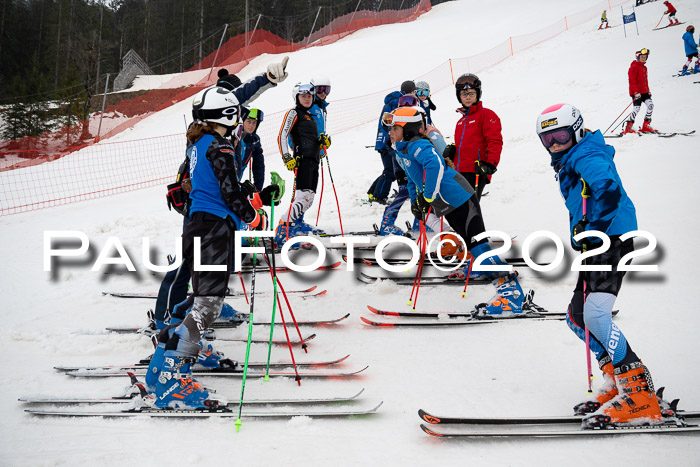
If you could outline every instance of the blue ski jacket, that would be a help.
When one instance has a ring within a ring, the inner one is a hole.
[[[391,145],[388,129],[382,122],[382,117],[385,112],[390,112],[397,108],[399,98],[405,94],[400,91],[395,91],[385,96],[384,105],[380,114],[378,125],[378,130],[376,139],[375,150],[379,151],[385,147]]]
[[[396,143],[396,157],[397,161],[407,175],[409,195],[413,203],[417,198],[417,193],[422,193],[425,198],[431,202],[434,212],[438,217],[446,214],[465,203],[473,195],[473,190],[465,178],[453,169],[447,166],[443,158],[428,139],[416,137],[411,140]]]
[[[308,111],[311,116],[313,117],[316,122],[317,127],[319,135],[326,133],[326,128],[327,108],[329,103],[318,98],[314,98],[314,103]]]
[[[684,42],[685,50],[685,55],[688,56],[694,54],[698,52],[697,45],[690,31],[686,31],[682,37]]]
[[[582,177],[590,187],[591,195],[587,200],[587,230],[599,230],[609,235],[620,235],[637,229],[636,211],[634,205],[625,191],[613,160],[615,149],[607,145],[600,131],[587,133],[581,141],[560,157],[552,157],[552,166],[557,174],[560,189],[569,213],[570,233],[583,216],[582,185]]]

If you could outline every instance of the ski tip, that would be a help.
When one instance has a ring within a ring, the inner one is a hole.
[[[420,418],[424,421],[431,424],[437,424],[441,423],[441,419],[437,417],[431,415],[421,409],[419,409],[418,413]]]
[[[317,286],[313,286],[305,290],[305,292],[311,292],[317,289],[319,287]]]
[[[444,435],[431,430],[427,427],[425,425],[421,424],[420,427],[423,431],[429,435],[437,437],[443,437]]]
[[[361,320],[366,324],[373,326],[383,327],[384,326],[393,326],[393,324],[391,323],[381,323],[373,321],[370,320],[364,317],[360,317]]]

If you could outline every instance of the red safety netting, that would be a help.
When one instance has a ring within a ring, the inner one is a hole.
[[[89,144],[94,124],[91,120],[89,126],[80,126],[71,135],[58,135],[51,140],[56,145],[52,149],[28,147],[0,150],[0,216],[109,195],[145,187],[169,183],[183,158],[184,134],[124,142]],[[605,0],[582,12],[565,18],[539,31],[507,39],[489,50],[466,58],[451,59],[417,78],[430,83],[433,93],[452,85],[454,76],[467,72],[477,73],[502,61],[519,52],[558,35],[569,28],[598,17],[602,10],[625,3],[630,0]],[[205,77],[189,88],[165,89],[149,92],[105,112],[102,128],[104,137],[114,135],[143,118],[191,96],[213,82]],[[234,37],[220,49],[218,58],[209,55],[203,63],[224,65],[233,73],[240,71],[256,55],[262,53],[281,53],[289,51],[277,36],[256,30],[250,47],[240,49],[241,37]],[[333,118],[329,120],[329,134],[336,134],[376,120],[378,116],[376,106],[391,89],[383,89],[370,94],[333,102]],[[330,30],[316,38],[312,35],[309,43],[315,45],[338,39],[369,18],[360,12],[353,18],[340,18],[327,26]],[[266,114],[265,123],[258,131],[265,154],[277,154],[277,136],[284,112]],[[397,21],[410,21],[430,7],[426,0],[401,17]],[[64,144],[71,137],[83,141],[82,145]],[[138,105],[156,109],[138,115]],[[389,17],[377,14],[374,21],[391,22]],[[110,120],[106,120],[110,111],[116,115]]]

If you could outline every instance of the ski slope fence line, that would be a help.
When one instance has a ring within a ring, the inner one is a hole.
[[[50,162],[18,168],[9,171],[6,167],[21,165],[23,160],[32,160],[26,153],[46,154],[41,150],[30,150],[18,151],[0,151],[0,216],[13,214],[107,196],[162,184],[165,206],[165,185],[173,182],[177,170],[184,158],[185,141],[184,132],[160,137],[110,143],[105,141],[95,144],[54,149]],[[478,73],[503,61],[517,53],[553,38],[569,29],[598,17],[603,9],[611,9],[632,0],[605,0],[576,14],[567,16],[544,28],[532,33],[512,37],[484,52],[463,58],[451,59],[415,79],[429,82],[432,93],[453,86],[454,78],[464,73]],[[394,89],[384,89],[370,94],[334,101],[328,123],[328,134],[334,135],[377,120],[384,96]],[[277,138],[285,111],[265,114],[265,119],[258,132],[266,156],[279,157]],[[195,93],[203,86],[195,86]]]

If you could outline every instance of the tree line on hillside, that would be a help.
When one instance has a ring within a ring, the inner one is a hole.
[[[339,16],[365,9],[374,11],[403,9],[416,5],[419,0],[118,0],[0,0],[0,110],[2,114],[1,138],[7,140],[27,135],[34,136],[53,128],[85,119],[93,109],[89,107],[91,97],[104,91],[107,72],[113,78],[119,73],[124,55],[131,49],[137,52],[156,74],[181,72],[194,66],[218,47],[221,41],[256,28],[272,32],[289,41],[298,42]],[[432,0],[435,5],[447,0]]]

